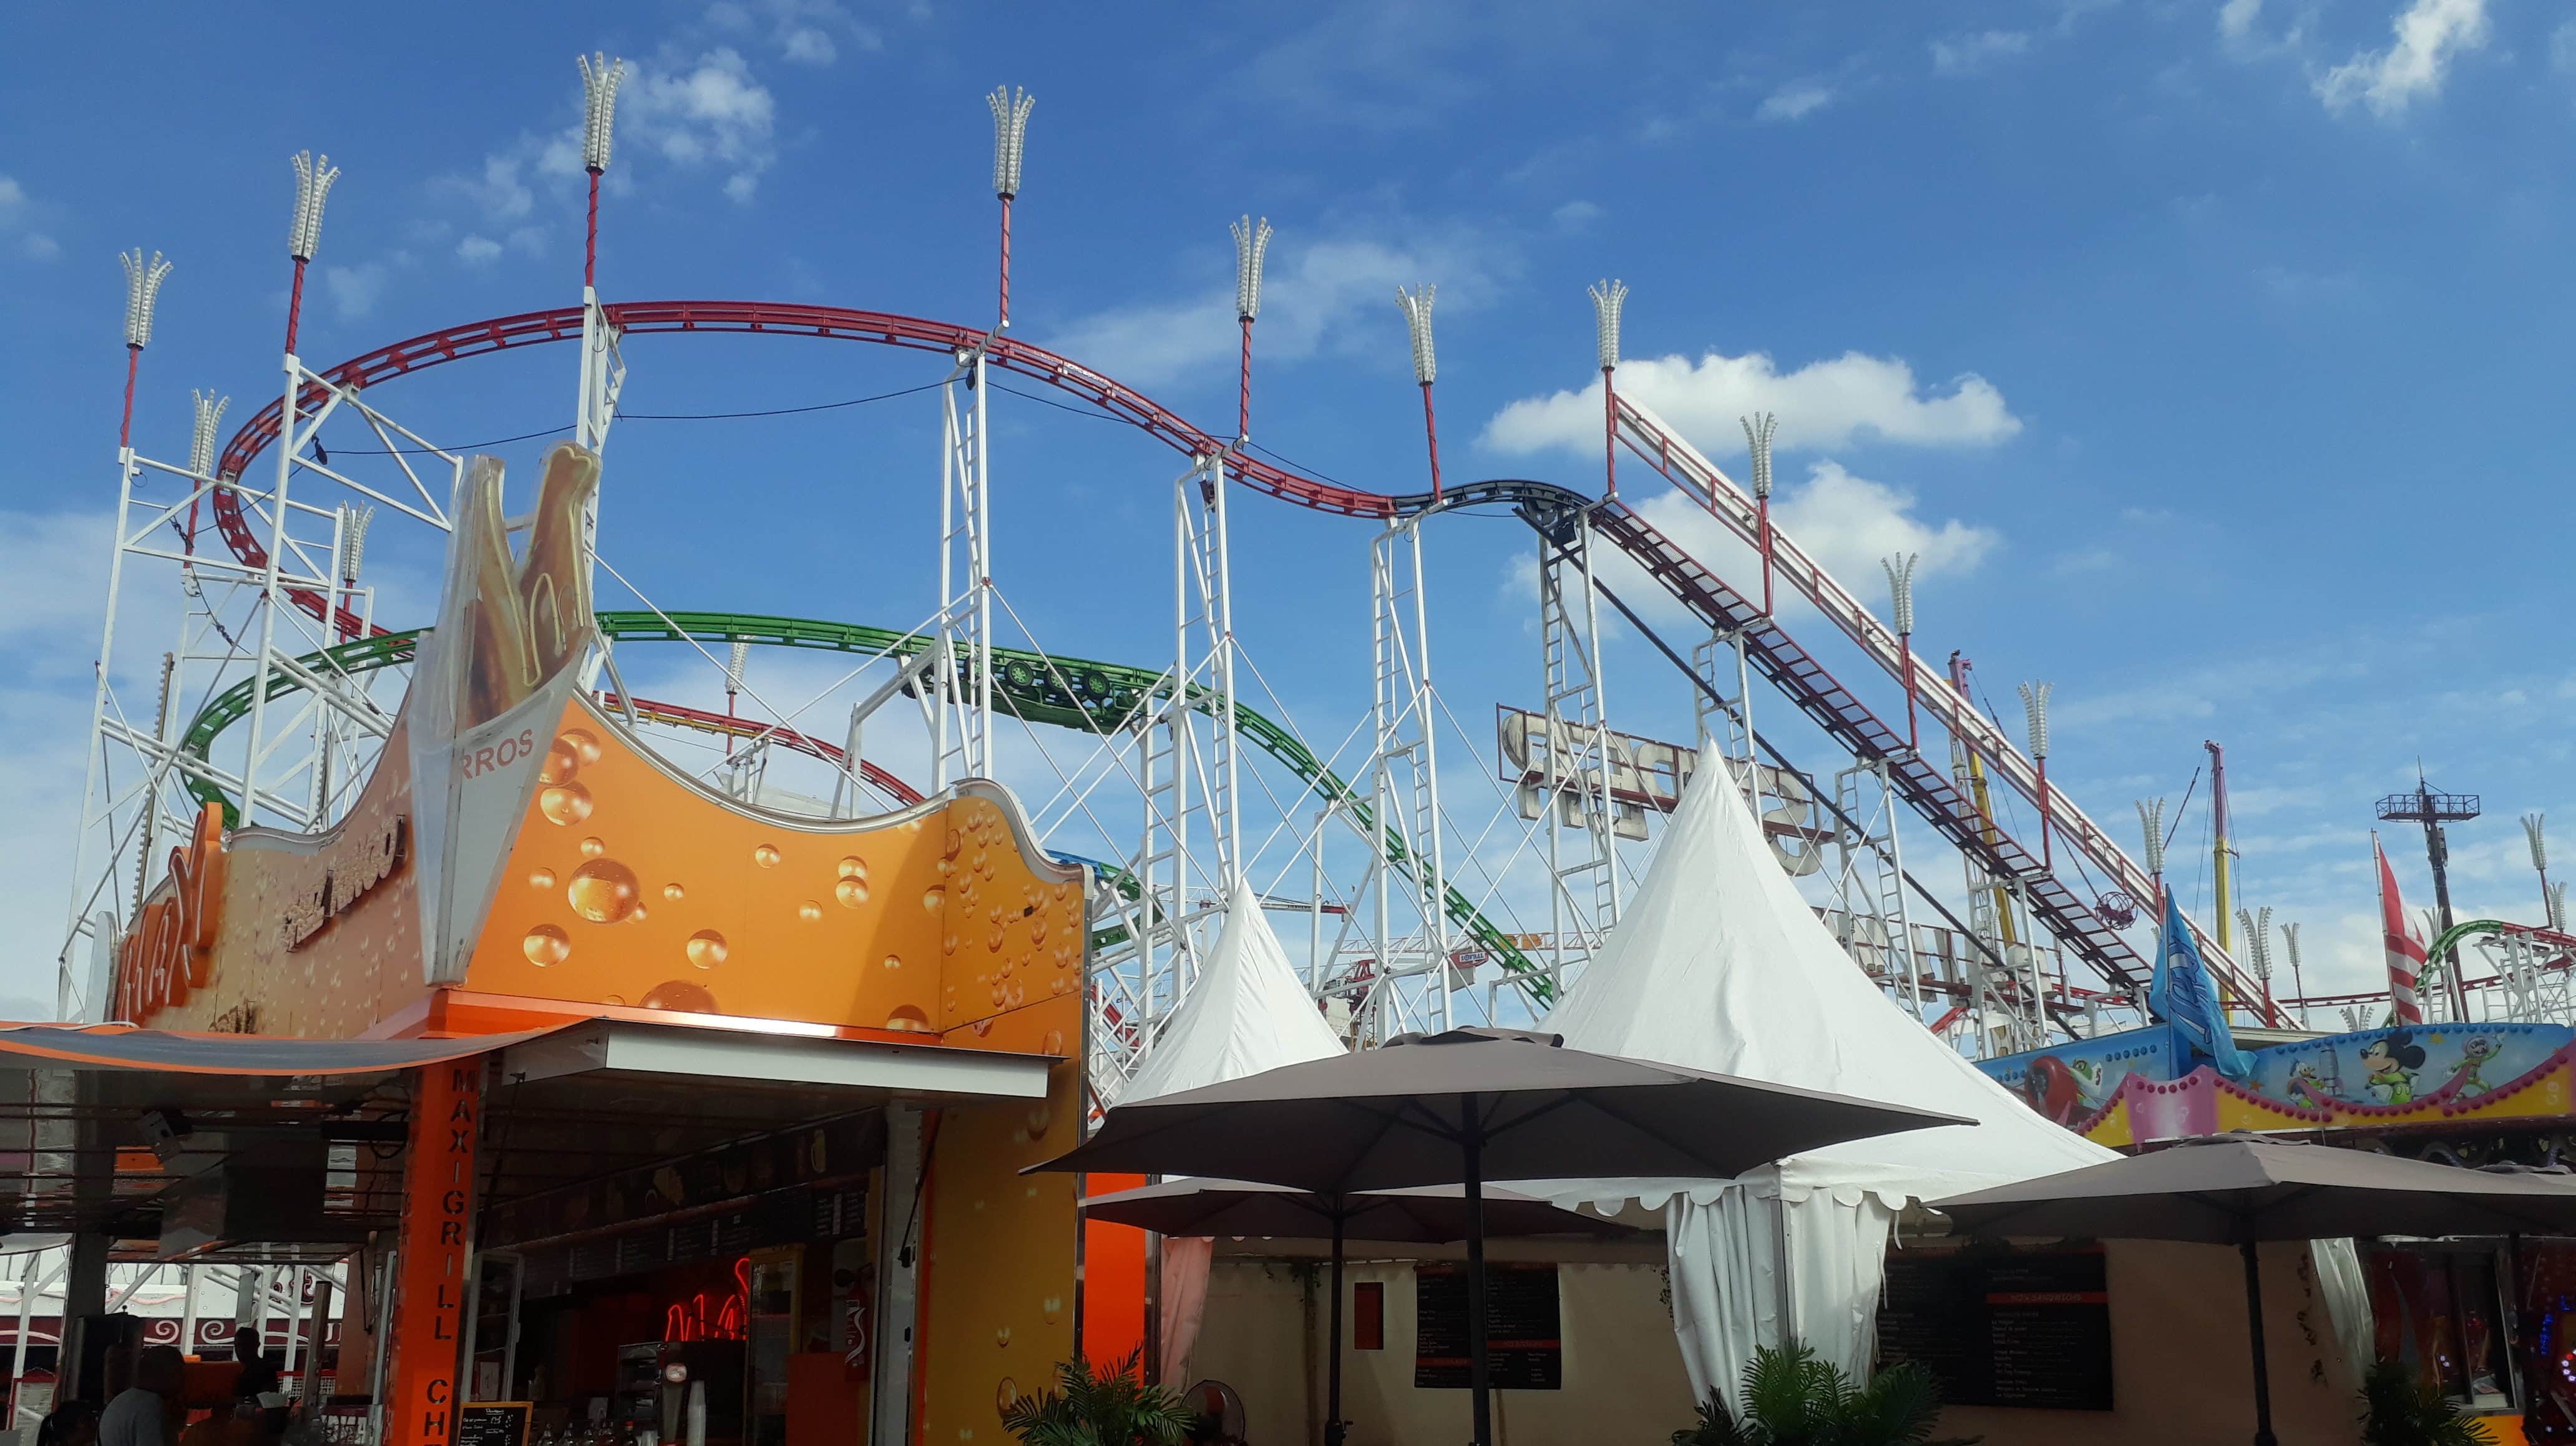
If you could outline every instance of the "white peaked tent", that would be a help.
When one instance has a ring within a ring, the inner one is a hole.
[[[1885,1250],[1898,1213],[1908,1203],[2039,1177],[2115,1158],[2112,1153],[2042,1118],[1881,993],[1853,963],[1775,861],[1723,758],[1707,749],[1646,877],[1603,948],[1545,1024],[1571,1047],[1946,1112],[1981,1121],[1864,1140],[1812,1152],[1736,1180],[1552,1182],[1522,1187],[1566,1205],[1587,1201],[1610,1213],[1630,1202],[1665,1211],[1675,1324],[1694,1389],[1704,1399],[1713,1386],[1735,1400],[1738,1372],[1757,1346],[1794,1334],[1855,1375],[1869,1370]]]
[[[1129,1102],[1230,1081],[1275,1068],[1345,1053],[1344,1043],[1324,1020],[1267,923],[1257,892],[1239,878],[1229,887],[1224,922],[1196,980],[1118,1099]],[[1204,1238],[1168,1238],[1164,1241],[1159,1294],[1159,1380],[1177,1388],[1185,1379],[1185,1367],[1202,1322],[1214,1241]]]

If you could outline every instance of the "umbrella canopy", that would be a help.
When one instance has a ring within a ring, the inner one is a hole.
[[[1348,1195],[1324,1195],[1250,1182],[1192,1178],[1090,1197],[1082,1205],[1090,1217],[1171,1235],[1245,1237],[1317,1237],[1331,1233],[1337,1218],[1345,1238],[1384,1242],[1443,1243],[1464,1240],[1471,1230],[1464,1190],[1454,1185]],[[1482,1221],[1486,1236],[1629,1235],[1628,1227],[1558,1208],[1543,1200],[1489,1187],[1482,1192]]]
[[[1402,1037],[1379,1049],[1277,1068],[1247,1078],[1114,1107],[1090,1142],[1033,1169],[1197,1174],[1278,1184],[1321,1193],[1349,1193],[1457,1183],[1464,1179],[1462,1150],[1474,1144],[1478,1179],[1546,1179],[1579,1176],[1731,1177],[1785,1155],[1875,1134],[1973,1122],[1951,1115],[1563,1048],[1555,1035],[1488,1029],[1456,1029],[1433,1035]]]
[[[2576,1182],[2548,1175],[2491,1173],[2357,1150],[2220,1136],[1933,1203],[1959,1230],[1982,1235],[2157,1239],[2221,1244],[2381,1235],[2440,1237],[2576,1231]]]

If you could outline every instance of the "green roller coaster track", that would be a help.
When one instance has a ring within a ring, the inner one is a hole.
[[[1099,735],[1110,734],[1147,714],[1159,691],[1168,687],[1164,674],[1132,666],[1053,656],[1023,649],[993,649],[996,705],[1021,719]],[[732,642],[853,654],[910,657],[932,640],[881,628],[817,620],[727,613],[610,611],[596,614],[602,634],[617,641]],[[1371,806],[1280,724],[1237,702],[1237,728],[1327,802],[1348,811],[1363,834],[1378,840],[1381,859],[1408,878],[1414,877],[1412,858],[1399,836],[1377,826]],[[1444,913],[1465,932],[1471,945],[1497,960],[1537,1004],[1551,1002],[1554,993],[1547,973],[1455,887],[1444,884]],[[359,674],[410,661],[421,630],[375,634],[300,657],[302,669],[319,676]],[[216,696],[196,715],[180,741],[181,755],[205,766],[216,738],[251,711],[253,682],[246,679]],[[202,772],[188,773],[187,789],[199,802],[219,805],[228,827],[240,820],[237,803]],[[269,678],[268,697],[274,700],[306,686],[293,672],[279,671]],[[1129,898],[1137,897],[1138,883],[1122,869],[1105,868],[1106,880]],[[1206,710],[1219,699],[1212,690],[1193,689],[1191,705]],[[1095,937],[1095,944],[1118,942],[1126,931],[1113,929]]]

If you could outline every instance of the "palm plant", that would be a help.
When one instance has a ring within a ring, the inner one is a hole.
[[[1057,1387],[1035,1397],[1021,1396],[1002,1412],[1002,1424],[1025,1446],[1179,1446],[1199,1423],[1197,1415],[1172,1390],[1143,1382],[1140,1347],[1102,1373],[1080,1358],[1057,1365]]]
[[[2461,1407],[2402,1361],[2378,1361],[2365,1372],[2361,1393],[2364,1407],[2362,1418],[2364,1446],[2493,1446],[2494,1439],[2485,1426],[2464,1414]]]
[[[1697,1425],[1672,1434],[1673,1446],[1973,1446],[1974,1438],[1931,1441],[1940,1410],[1936,1382],[1923,1367],[1908,1362],[1880,1370],[1859,1386],[1835,1364],[1820,1359],[1807,1344],[1791,1338],[1778,1347],[1759,1347],[1742,1374],[1744,1412],[1739,1416],[1715,1393],[1700,1407]]]

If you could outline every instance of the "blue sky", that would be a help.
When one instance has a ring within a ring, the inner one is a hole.
[[[578,51],[629,58],[599,266],[605,296],[818,300],[983,324],[993,309],[988,89],[1016,83],[1038,96],[1015,232],[1014,327],[1223,431],[1233,404],[1230,219],[1250,211],[1279,227],[1256,347],[1255,439],[1312,469],[1379,491],[1422,486],[1422,442],[1395,285],[1436,282],[1445,472],[1601,485],[1589,403],[1589,281],[1627,281],[1626,377],[1726,466],[1740,462],[1739,412],[1778,410],[1784,523],[1864,597],[1883,601],[1877,556],[1921,550],[1919,650],[1966,649],[1999,705],[2022,678],[2057,684],[2055,778],[2126,839],[2132,797],[2182,794],[2208,737],[2226,743],[2242,838],[2241,897],[2307,923],[2310,987],[2368,988],[2379,972],[2366,866],[2371,801],[2426,770],[2491,810],[2455,837],[2463,907],[2532,919],[2538,899],[2514,813],[2546,809],[2576,830],[2568,767],[2565,364],[2576,20],[2524,0],[2011,0],[1902,7],[1356,4],[1224,17],[1201,7],[948,7],[750,0],[584,7],[460,5],[260,23],[219,7],[15,8],[0,25],[0,410],[15,440],[0,491],[18,562],[0,586],[0,735],[16,758],[0,840],[12,929],[0,994],[37,994],[50,970],[101,601],[121,357],[119,248],[160,248],[177,262],[144,363],[137,444],[184,457],[188,387],[231,393],[236,422],[275,384],[293,150],[338,163],[301,349],[323,363],[441,325],[579,301]],[[660,603],[910,624],[932,605],[935,411],[924,397],[769,422],[626,424],[611,449],[602,547]],[[1169,452],[1115,426],[997,396],[998,577],[1049,649],[1143,663],[1169,656]],[[1367,705],[1366,526],[1243,496],[1235,502],[1242,637],[1285,707],[1309,732],[1338,739]],[[1443,692],[1468,727],[1537,691],[1525,532],[1510,520],[1451,517],[1429,532]],[[714,412],[841,400],[936,380],[922,356],[802,342],[650,338],[631,346],[630,412]],[[378,400],[445,442],[511,437],[569,419],[571,356],[542,350],[405,379]],[[1686,737],[1690,701],[1663,663],[1627,638],[1611,647],[1614,722]],[[426,618],[431,546],[388,527],[372,556],[388,619]],[[666,695],[721,696],[679,657],[650,666]],[[2429,892],[2413,845],[2392,851],[2414,902]]]

